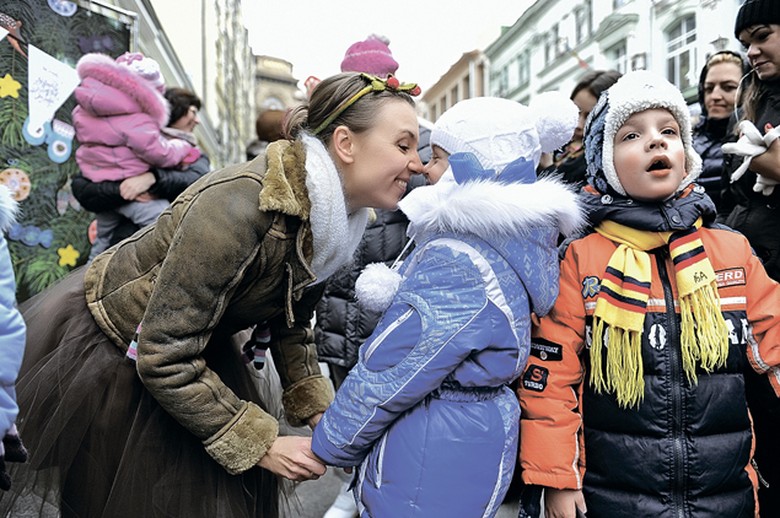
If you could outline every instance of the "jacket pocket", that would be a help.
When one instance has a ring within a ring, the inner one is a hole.
[[[372,355],[388,336],[410,318],[414,312],[414,308],[411,307],[393,321],[378,335],[367,345],[364,355],[364,363],[368,363]]]

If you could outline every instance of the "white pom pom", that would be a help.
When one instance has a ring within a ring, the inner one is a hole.
[[[399,287],[402,280],[400,274],[383,263],[374,263],[366,266],[358,278],[355,285],[355,291],[357,299],[361,306],[378,312],[382,312],[388,308]]]
[[[536,120],[536,128],[539,135],[540,146],[543,152],[551,152],[568,143],[572,137],[579,120],[579,109],[569,98],[557,91],[551,91],[542,93],[534,97],[529,106]]]

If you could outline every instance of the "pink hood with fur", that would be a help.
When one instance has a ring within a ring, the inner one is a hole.
[[[77,71],[82,81],[74,92],[78,104],[72,114],[76,137],[81,144],[76,153],[76,160],[84,176],[93,181],[117,181],[149,171],[153,167],[173,167],[180,163],[194,147],[180,139],[168,139],[160,132],[169,119],[169,109],[167,101],[150,83],[124,66],[116,63],[107,55],[93,53],[82,56],[77,65]]]

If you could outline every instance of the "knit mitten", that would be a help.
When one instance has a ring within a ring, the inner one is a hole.
[[[6,491],[10,489],[11,485],[11,479],[6,469],[6,461],[11,462],[26,462],[28,458],[28,452],[24,446],[19,436],[15,425],[13,425],[3,438],[0,444],[0,489]]]
[[[723,144],[722,149],[723,153],[739,155],[745,157],[743,163],[735,170],[730,179],[732,183],[740,179],[749,168],[752,158],[764,153],[777,138],[780,132],[780,128],[771,128],[763,136],[751,121],[743,120],[739,125],[741,136],[737,142]],[[780,182],[757,175],[756,183],[753,188],[753,192],[760,192],[765,196],[769,196],[773,191],[776,184]]]
[[[12,426],[2,440],[5,453],[5,460],[12,462],[23,463],[28,460],[28,452],[23,443],[17,431],[16,425],[12,425]]]

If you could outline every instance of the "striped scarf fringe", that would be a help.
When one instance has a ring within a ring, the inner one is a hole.
[[[728,354],[728,331],[720,309],[720,302],[714,271],[701,241],[698,230],[701,224],[699,219],[693,228],[677,232],[653,232],[641,231],[610,221],[604,221],[595,230],[619,245],[610,259],[602,280],[594,314],[593,337],[590,354],[590,383],[597,393],[607,392],[615,394],[618,403],[622,408],[638,407],[644,396],[643,362],[641,357],[645,315],[650,292],[651,262],[647,251],[668,245],[673,264],[678,293],[681,319],[681,348],[684,372],[690,384],[698,383],[697,366],[709,373],[725,365]]]

